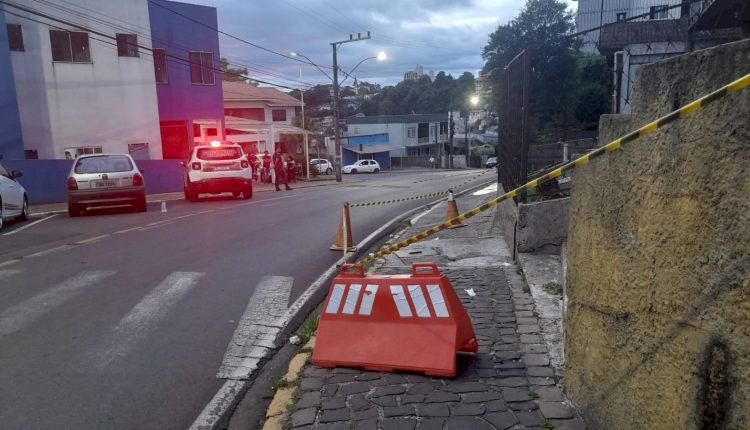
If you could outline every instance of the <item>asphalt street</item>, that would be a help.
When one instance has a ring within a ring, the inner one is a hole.
[[[282,192],[256,193],[251,201],[227,197],[209,198],[197,203],[169,202],[165,213],[158,204],[152,204],[146,214],[120,209],[105,209],[73,220],[63,213],[28,227],[31,222],[10,224],[0,237],[0,428],[7,429],[124,429],[187,429],[224,381],[215,377],[229,342],[255,288],[264,277],[292,277],[291,302],[342,255],[328,250],[334,238],[343,203],[396,199],[440,191],[459,185],[482,171],[446,171],[416,170],[352,176],[353,182]],[[397,215],[436,198],[351,209],[352,225],[355,243]],[[473,181],[474,185],[492,178],[489,173]]]

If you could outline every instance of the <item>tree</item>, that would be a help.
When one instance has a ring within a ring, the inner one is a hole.
[[[220,61],[222,73],[222,81],[231,81],[238,82],[247,81],[248,69],[244,67],[240,68],[234,68],[230,67],[229,59],[221,56]],[[259,86],[257,82],[250,80],[251,85]]]
[[[574,16],[567,9],[567,4],[561,0],[528,0],[518,15],[507,24],[500,25],[490,36],[482,54],[486,62],[484,70],[491,78],[492,84],[499,79],[505,66],[524,49],[528,50],[531,70],[529,103],[530,113],[538,118],[540,124],[565,123],[572,110],[569,106],[573,97],[575,80],[577,40],[567,36],[575,29]],[[492,90],[496,93],[498,89],[494,85]]]

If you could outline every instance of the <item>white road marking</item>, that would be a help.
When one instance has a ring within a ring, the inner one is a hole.
[[[3,269],[5,270],[0,270],[0,280],[2,280],[5,278],[10,277],[19,273],[23,271],[22,270],[14,269]]]
[[[66,245],[62,245],[35,253],[27,255],[24,257],[26,258],[41,257],[41,256],[55,252],[69,249],[73,247],[72,245],[64,244]]]
[[[82,245],[92,243],[103,239],[109,236],[109,234],[104,234],[102,235],[96,236],[88,239],[76,242],[75,241],[75,245]]]
[[[20,259],[16,258],[9,260],[0,263],[0,267],[4,267],[9,265],[14,264],[21,261]]]
[[[57,216],[57,214],[54,214],[36,221],[30,223],[12,231],[11,231],[2,235],[7,236],[12,235],[29,228],[40,223],[50,219]]]
[[[21,303],[4,311],[0,315],[0,336],[11,334],[34,322],[39,317],[73,298],[87,288],[114,274],[114,271],[85,271],[72,278]]]
[[[126,355],[135,345],[139,341],[147,336],[150,330],[154,328],[158,322],[164,318],[168,312],[190,289],[194,287],[205,274],[196,272],[175,272],[171,274],[154,289],[125,316],[112,331],[110,339],[106,346],[96,353],[97,359],[95,365],[100,370],[106,367],[116,358]]]
[[[226,411],[234,407],[237,402],[238,396],[244,390],[245,381],[239,380],[227,380],[211,400],[189,428],[189,430],[204,430],[213,429]]]
[[[274,342],[280,331],[285,325],[285,321],[280,320],[286,313],[293,282],[293,278],[278,276],[265,276],[257,285],[243,315],[240,320],[226,351],[220,368],[217,374],[217,378],[238,379],[247,379],[256,368],[260,360],[270,353],[275,347]]]

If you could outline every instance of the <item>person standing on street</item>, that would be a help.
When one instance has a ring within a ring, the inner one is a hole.
[[[265,150],[262,159],[262,167],[263,169],[261,175],[261,181],[271,183],[270,177],[270,173],[272,158],[269,154],[268,150]]]
[[[288,184],[286,172],[283,155],[280,147],[276,149],[276,150],[273,156],[273,165],[275,176],[275,183],[276,191],[281,191],[279,187],[280,182],[283,182],[287,190],[292,190]]]

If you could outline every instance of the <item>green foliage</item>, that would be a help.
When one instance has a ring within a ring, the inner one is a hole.
[[[579,40],[567,36],[575,29],[574,15],[567,9],[567,4],[561,0],[528,0],[519,14],[508,23],[501,25],[491,34],[482,54],[486,62],[483,70],[488,76],[493,93],[497,96],[499,80],[506,65],[526,48],[529,55],[530,78],[529,106],[531,115],[536,117],[542,129],[576,122],[587,123],[596,122],[601,114],[608,112],[611,82],[606,60],[599,55],[585,54],[578,51]],[[494,104],[498,97],[493,97]]]
[[[233,81],[235,82],[246,81],[246,77],[248,74],[248,70],[246,67],[234,68],[230,67],[229,59],[221,56],[220,61],[222,73],[222,81]],[[254,81],[251,81],[252,84],[257,85]]]
[[[282,388],[286,388],[290,387],[295,386],[295,382],[294,381],[290,381],[283,377],[275,381],[272,385],[272,390],[276,391]]]
[[[552,429],[555,427],[553,423],[550,419],[546,418],[541,422],[540,427],[547,429]]]
[[[301,344],[305,345],[315,333],[317,331],[319,315],[313,314],[306,319],[297,331],[297,336],[299,336],[301,340]]]
[[[533,399],[537,399],[541,396],[538,393],[532,390],[529,390],[528,392],[528,396]]]

